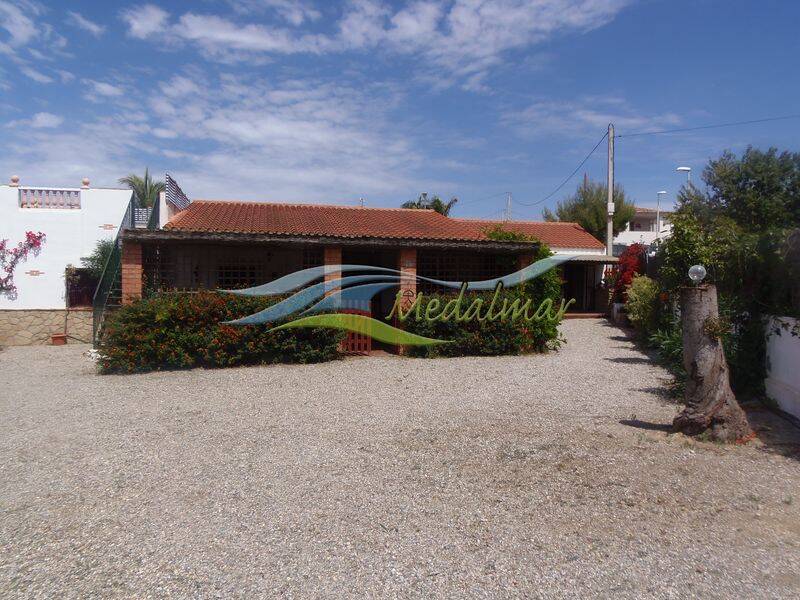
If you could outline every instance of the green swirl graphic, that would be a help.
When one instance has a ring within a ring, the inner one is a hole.
[[[286,323],[270,330],[275,331],[284,329],[322,327],[333,328],[366,335],[378,341],[390,344],[401,345],[414,345],[419,346],[449,343],[451,341],[424,337],[402,330],[372,318],[363,315],[346,313],[337,313],[308,316]]]

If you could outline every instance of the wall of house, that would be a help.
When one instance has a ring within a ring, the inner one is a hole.
[[[625,246],[637,243],[649,245],[659,238],[670,237],[672,230],[672,226],[667,217],[663,215],[661,217],[661,232],[656,231],[656,215],[648,213],[641,215],[636,215],[628,224],[625,230],[618,233],[614,240],[614,244],[625,245]]]
[[[27,231],[46,233],[46,241],[39,255],[19,264],[14,275],[14,281],[18,290],[17,299],[0,296],[0,310],[21,310],[66,309],[66,300],[65,270],[68,265],[80,266],[80,258],[91,253],[100,239],[113,239],[116,235],[131,196],[130,190],[108,189],[89,189],[69,188],[80,193],[80,208],[21,208],[20,203],[20,188],[3,184],[0,188],[0,239],[6,239],[14,245],[23,240]]]
[[[66,333],[70,338],[69,342],[91,342],[92,336],[92,310],[88,308],[67,309],[20,310],[0,310],[0,346],[31,345],[38,345],[49,344],[53,335]]]
[[[781,335],[769,334],[767,340],[767,359],[769,367],[768,376],[765,382],[767,395],[778,403],[780,409],[800,419],[800,368],[800,337],[791,335],[790,331],[781,330]],[[798,326],[798,320],[781,316],[780,321],[787,324],[790,329]],[[768,325],[768,333],[780,325],[773,318]]]

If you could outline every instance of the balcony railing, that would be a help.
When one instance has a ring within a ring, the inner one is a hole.
[[[49,209],[67,209],[72,210],[81,208],[81,197],[80,190],[57,189],[43,188],[19,188],[19,208],[26,208]]]

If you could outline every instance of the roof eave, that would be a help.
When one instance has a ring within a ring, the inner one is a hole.
[[[427,248],[464,249],[479,251],[514,254],[529,251],[538,247],[540,242],[523,242],[474,240],[406,238],[348,237],[300,235],[285,235],[254,233],[232,232],[189,231],[164,229],[153,230],[143,229],[127,229],[122,232],[122,239],[126,241],[149,242],[181,242],[185,243],[210,242],[239,244],[252,243],[271,245],[334,246],[353,247],[388,248],[406,247]]]

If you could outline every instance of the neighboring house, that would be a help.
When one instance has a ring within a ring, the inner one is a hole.
[[[90,188],[88,179],[84,179],[81,188],[47,188],[20,185],[18,177],[13,177],[9,185],[0,185],[0,239],[7,239],[10,246],[23,240],[27,231],[43,232],[47,236],[39,255],[18,264],[13,277],[18,291],[16,299],[0,296],[0,345],[48,343],[54,334],[67,334],[82,340],[91,340],[91,297],[94,289],[74,288],[70,295],[66,276],[67,266],[80,267],[80,259],[92,252],[100,239],[115,239],[132,197],[131,190],[98,188]]]
[[[530,263],[537,244],[530,242],[500,242],[489,239],[484,231],[500,222],[508,229],[533,235],[557,252],[581,254],[581,258],[565,267],[565,295],[578,299],[577,311],[605,310],[604,294],[597,294],[604,264],[618,260],[604,254],[604,245],[578,225],[571,223],[503,222],[448,218],[432,210],[226,201],[189,201],[168,177],[167,190],[159,204],[160,228],[123,231],[121,282],[123,303],[141,297],[144,292],[155,289],[228,289],[259,285],[300,269],[324,265],[355,264],[386,267],[426,277],[456,281],[488,279],[510,273]],[[381,320],[390,311],[396,292],[390,290],[377,296],[367,310]],[[403,283],[403,294],[411,299],[417,292],[416,282]]]
[[[625,230],[620,232],[613,239],[616,255],[626,247],[635,243],[641,243],[648,246],[652,244],[658,239],[665,239],[671,235],[672,227],[670,220],[671,212],[665,211],[658,211],[652,208],[636,207],[634,217],[628,224]]]

